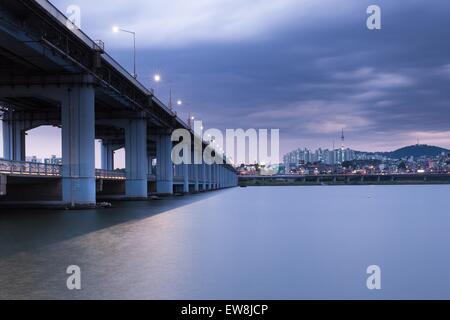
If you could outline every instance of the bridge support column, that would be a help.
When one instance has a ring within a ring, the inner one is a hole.
[[[216,189],[220,189],[220,165],[216,165],[216,171],[215,169],[216,173],[215,173],[216,175]]]
[[[114,170],[114,153],[115,149],[114,145],[107,141],[102,141],[101,152],[101,157],[102,169],[111,171]]]
[[[223,167],[223,187],[226,188],[228,187],[227,182],[227,175],[228,171],[227,168]]]
[[[24,121],[16,120],[14,118],[14,112],[10,111],[6,115],[3,121],[3,151],[4,159],[8,160],[17,161],[25,161],[25,142],[26,130]]]
[[[189,165],[187,164],[183,164],[181,165],[183,177],[183,193],[189,193]]]
[[[222,170],[222,187],[224,188],[228,187],[226,185],[226,172],[227,170],[223,165]]]
[[[230,187],[230,172],[227,167],[225,170],[225,187],[228,188]]]
[[[5,175],[1,175],[0,173],[0,196],[5,196],[7,193],[7,176]]]
[[[86,86],[74,87],[67,89],[66,98],[62,100],[61,110],[62,128],[62,175],[63,179],[62,190],[62,197],[64,202],[69,203],[73,206],[80,205],[95,205],[96,201],[95,158],[95,92],[92,86],[88,85]]]
[[[207,165],[206,172],[207,170],[207,190],[212,190],[212,165]]]
[[[202,191],[206,191],[207,189],[207,168],[205,163],[203,162],[201,166],[202,176]]]
[[[229,188],[230,186],[230,176],[231,172],[227,170],[226,171],[226,187]]]
[[[147,124],[145,118],[141,119],[134,119],[129,121],[128,125],[125,129],[126,174],[127,174],[126,187],[126,197],[138,199],[146,199],[148,196],[147,178],[148,172],[147,145]]]
[[[221,189],[222,189],[222,166],[220,165],[219,164],[217,168],[217,172],[218,180],[217,178],[218,187],[216,188]]]
[[[216,164],[214,166],[214,189],[219,189],[219,176],[218,174],[219,170],[219,166],[220,165]]]
[[[173,194],[173,164],[171,156],[172,150],[172,143],[170,135],[157,135],[156,138],[157,165],[156,174],[156,185],[157,193],[164,194]]]
[[[212,164],[211,166],[210,164],[210,178],[211,190],[215,190],[216,189],[215,180],[215,168],[216,164]]]
[[[199,168],[200,169],[198,164],[192,164],[193,168],[194,178],[194,184],[195,182],[194,188],[195,192],[199,192],[200,190],[200,181],[199,176],[200,172]]]

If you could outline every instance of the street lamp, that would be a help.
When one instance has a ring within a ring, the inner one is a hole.
[[[136,34],[135,32],[123,29],[117,26],[113,26],[112,29],[113,32],[116,33],[122,32],[130,34],[133,36],[134,48],[134,78],[137,79],[136,64]]]
[[[192,124],[195,119],[195,117],[190,115],[192,114],[189,112],[188,124],[190,128],[192,128]]]
[[[171,81],[168,82],[169,86],[169,101],[168,105],[169,109],[173,110],[173,105]],[[153,81],[157,84],[161,83],[163,79],[162,78],[161,74],[157,73],[153,75]],[[176,105],[176,106],[180,107],[184,105],[188,105],[183,100],[179,99],[175,101]]]

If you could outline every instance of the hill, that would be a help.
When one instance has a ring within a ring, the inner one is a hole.
[[[388,154],[389,158],[398,159],[410,157],[418,158],[419,157],[434,157],[438,156],[443,153],[450,153],[450,150],[434,146],[424,145],[415,145],[411,146],[405,147],[389,153]]]

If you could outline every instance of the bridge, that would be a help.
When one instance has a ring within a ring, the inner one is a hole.
[[[0,103],[3,127],[4,160],[0,162],[0,201],[48,201],[73,206],[94,206],[99,198],[112,196],[124,199],[147,199],[150,193],[167,194],[206,191],[237,186],[236,170],[228,164],[189,164],[173,165],[171,154],[173,145],[172,132],[177,129],[188,129],[193,141],[201,139],[201,149],[212,148],[211,143],[196,136],[190,127],[159,99],[105,52],[102,42],[93,40],[80,30],[72,26],[65,16],[47,0],[1,0],[0,5]],[[25,162],[26,147],[25,142],[26,132],[41,126],[61,127],[62,145],[62,164],[56,165],[29,163]],[[125,171],[114,171],[114,150],[125,148]],[[102,168],[95,169],[95,139],[102,140]],[[156,171],[152,172],[152,165],[156,161]]]
[[[240,185],[270,185],[274,184],[278,185],[289,184],[307,185],[338,184],[391,184],[396,183],[400,184],[405,183],[441,183],[450,184],[450,174],[444,173],[429,173],[425,174],[405,173],[391,173],[389,174],[331,174],[297,175],[275,175],[271,176],[255,175],[243,175],[239,176],[239,181]]]

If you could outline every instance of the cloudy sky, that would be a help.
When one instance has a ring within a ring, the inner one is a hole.
[[[166,101],[171,86],[175,99],[183,99],[187,104],[178,111],[186,118],[188,111],[205,121],[207,127],[226,128],[277,128],[281,130],[281,153],[300,147],[332,147],[333,141],[339,144],[340,131],[344,127],[348,146],[360,150],[389,150],[419,142],[450,148],[450,23],[450,0],[421,1],[417,0],[276,0],[96,0],[52,0],[63,13],[71,3],[80,6],[82,28],[92,39],[104,39],[108,53],[131,70],[132,66],[132,39],[126,34],[115,34],[110,31],[113,25],[136,31],[138,38],[138,72],[140,81],[153,88],[152,75],[161,72],[164,82],[156,87],[156,93]],[[382,30],[370,31],[366,28],[367,7],[373,3],[382,8]]]

